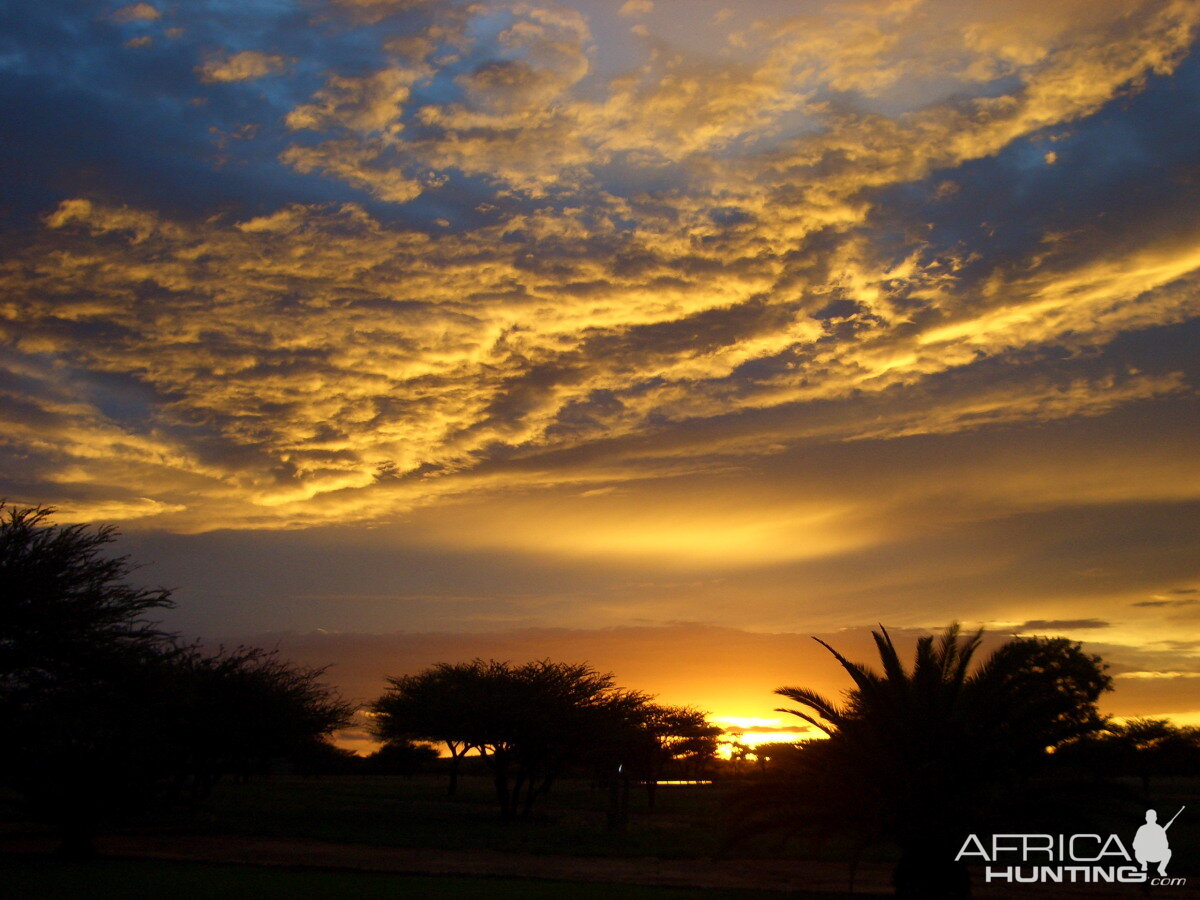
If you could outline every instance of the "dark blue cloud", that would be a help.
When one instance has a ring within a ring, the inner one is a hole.
[[[912,247],[901,233],[903,224],[915,221],[933,226],[920,236],[930,242],[934,255],[968,247],[980,256],[960,273],[966,282],[988,275],[997,265],[1035,253],[1046,232],[1088,232],[1076,245],[1080,254],[1097,254],[1106,243],[1138,244],[1143,238],[1162,235],[1182,220],[1191,220],[1200,197],[1200,142],[1195,141],[1195,123],[1200,116],[1200,58],[1194,51],[1171,76],[1151,76],[1145,89],[1110,102],[1103,110],[1074,124],[1055,127],[1014,142],[998,154],[934,173],[922,182],[892,188],[879,197],[873,227],[897,227],[897,258]]]
[[[162,6],[162,18],[151,21],[114,22],[111,6],[71,2],[15,5],[0,11],[0,116],[6,137],[0,144],[0,166],[7,174],[2,216],[20,221],[42,213],[63,197],[83,196],[149,206],[174,215],[203,215],[229,209],[252,216],[291,202],[329,202],[370,199],[330,179],[300,174],[278,162],[279,153],[296,138],[284,125],[286,112],[318,89],[330,71],[353,74],[382,64],[379,34],[309,20],[312,9],[268,2],[233,4],[214,2]],[[210,57],[243,50],[257,50],[293,60],[285,73],[245,82],[202,84],[195,69]],[[404,34],[405,28],[392,22],[390,34]],[[145,46],[127,46],[131,39],[149,39]]]

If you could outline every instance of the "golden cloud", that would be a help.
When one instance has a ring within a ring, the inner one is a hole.
[[[1074,122],[1179,61],[1200,16],[1192,3],[1096,4],[1085,29],[1064,13],[1019,28],[1020,3],[928,16],[912,3],[835,6],[828,18],[794,17],[766,31],[753,57],[702,58],[660,40],[644,62],[602,83],[593,74],[594,39],[582,14],[559,6],[509,3],[490,58],[454,78],[454,99],[418,98],[418,87],[447,64],[432,48],[470,45],[469,12],[428,10],[428,33],[379,39],[404,61],[361,74],[327,73],[323,86],[287,114],[286,165],[341,180],[386,202],[405,203],[463,173],[494,185],[492,213],[473,226],[427,232],[398,226],[360,206],[292,205],[242,222],[222,216],[196,221],[79,197],[61,202],[26,250],[0,265],[0,328],[21,359],[56,358],[62,370],[28,365],[34,408],[9,442],[50,450],[73,486],[153,485],[119,501],[196,529],[239,523],[291,526],[330,519],[373,518],[486,486],[485,464],[642,436],[722,417],[915,391],[984,359],[1052,343],[1073,352],[1096,351],[1127,331],[1196,316],[1197,228],[1111,246],[1098,234],[1058,247],[1053,243],[974,282],[952,251],[934,251],[914,227],[901,260],[872,234],[878,193],[996,153],[1024,136]],[[842,441],[953,433],[989,425],[1107,414],[1121,405],[1180,393],[1180,375],[1106,372],[978,387],[926,409],[912,404],[863,423],[848,413],[813,427],[773,423],[728,445],[779,447],[806,434]],[[813,509],[795,508],[762,525],[653,521],[660,556],[685,546],[745,547],[745,558],[776,558],[805,532],[827,554],[873,537],[857,519],[815,524]],[[249,52],[211,60],[200,73],[211,82],[257,77],[285,66],[284,58]],[[615,517],[578,546],[619,554],[648,536],[623,532]],[[606,487],[621,480],[561,470],[529,474],[527,483]],[[963,100],[964,88],[1004,76],[1009,89]],[[407,4],[344,1],[343,6],[379,15]],[[147,418],[122,417],[122,403],[144,403]],[[863,100],[854,110],[829,98],[850,92]],[[544,538],[512,527],[513,541]]]
[[[161,12],[153,5],[144,2],[140,2],[121,7],[111,14],[112,20],[119,23],[124,23],[142,21],[155,21],[161,18]]]
[[[282,71],[293,61],[283,55],[271,54],[260,51],[243,51],[227,55],[214,56],[196,68],[202,81],[208,83],[223,83],[249,81]]]

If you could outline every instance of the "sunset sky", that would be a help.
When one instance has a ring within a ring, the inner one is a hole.
[[[58,521],[117,522],[146,582],[176,589],[170,626],[215,641],[265,641],[329,671],[351,697],[371,698],[386,675],[470,657],[586,659],[630,686],[773,728],[774,687],[844,688],[812,633],[867,659],[866,630],[882,622],[904,639],[957,619],[995,634],[1065,634],[1106,657],[1119,679],[1106,710],[1200,723],[1200,7],[1192,0],[861,0],[850,2],[694,0],[157,0],[135,4],[65,0],[0,7],[0,497],[58,507]]]

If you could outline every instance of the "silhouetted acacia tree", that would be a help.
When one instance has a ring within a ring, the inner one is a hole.
[[[483,730],[494,714],[489,705],[489,695],[506,671],[495,663],[485,663],[478,659],[467,663],[451,664],[441,663],[414,675],[407,675],[388,679],[390,687],[371,707],[376,736],[386,744],[416,740],[445,744],[450,757],[448,794],[453,796],[457,790],[461,758],[485,739]]]
[[[645,784],[650,808],[655,807],[657,783],[671,766],[678,767],[680,776],[693,778],[702,778],[716,755],[719,737],[723,732],[721,728],[710,723],[705,711],[693,707],[660,705],[651,703],[641,710],[636,727],[647,735],[644,753],[634,761],[633,768],[636,774]]]
[[[610,828],[623,828],[628,819],[630,785],[639,783],[645,787],[649,808],[656,806],[657,782],[671,764],[690,767],[691,775],[701,771],[715,758],[720,728],[709,723],[705,712],[691,707],[659,705],[651,702],[643,695],[633,694],[626,697],[626,701],[611,708],[589,747],[588,758],[600,782],[608,791],[608,824]]]
[[[1101,660],[1066,639],[1018,638],[1008,641],[979,666],[972,665],[983,632],[964,636],[954,624],[940,638],[920,637],[911,669],[904,666],[886,628],[873,633],[882,671],[851,661],[822,641],[855,683],[840,704],[807,688],[786,687],[776,691],[805,709],[783,709],[828,732],[830,740],[807,745],[801,789],[823,800],[828,824],[853,825],[867,838],[886,835],[898,841],[902,855],[896,871],[897,895],[916,898],[961,897],[970,893],[966,872],[952,863],[959,844],[983,810],[1002,803],[1015,782],[1032,774],[1048,759],[1048,750],[1102,726],[1094,703],[1112,685]]]
[[[781,770],[796,769],[804,752],[806,741],[791,742],[787,741],[777,741],[759,744],[754,747],[754,754],[757,758],[759,771],[764,774],[771,773]]]
[[[147,676],[175,651],[169,636],[146,618],[147,614],[171,606],[168,590],[137,589],[124,582],[132,569],[126,557],[107,558],[101,553],[115,537],[114,527],[52,526],[47,522],[53,511],[45,507],[17,508],[0,504],[0,710],[8,737],[0,747],[6,781],[35,795],[38,808],[62,828],[64,852],[85,854],[94,822],[120,804],[122,791],[100,789],[121,779],[117,763],[99,750],[124,734],[137,746],[136,733],[145,731],[143,720],[129,711],[142,704],[155,679]],[[91,776],[109,772],[99,785]]]
[[[600,673],[589,666],[543,660],[517,665],[506,662],[477,660],[459,665],[441,664],[416,675],[390,679],[392,688],[373,705],[379,737],[444,741],[456,759],[471,748],[482,756],[491,773],[503,820],[529,815],[538,799],[548,792],[567,764],[590,759],[601,747],[612,748],[614,736],[622,731],[625,722],[636,718],[649,699],[642,694],[617,688],[612,674]]]
[[[0,582],[4,598],[0,606],[0,681],[8,691],[44,681],[55,674],[60,677],[112,653],[158,652],[172,639],[145,615],[173,606],[167,589],[139,589],[125,583],[133,568],[127,556],[108,558],[102,552],[117,536],[114,525],[91,528],[85,525],[53,526],[48,521],[54,510],[44,507],[16,508],[0,502]]]
[[[491,671],[492,713],[485,736],[477,744],[492,772],[503,819],[529,815],[536,800],[548,792],[567,764],[585,758],[595,747],[604,745],[611,731],[633,715],[649,699],[643,694],[617,688],[612,674],[601,673],[587,665],[541,660],[513,667],[500,664]]]
[[[102,551],[117,537],[113,526],[51,525],[49,508],[13,508],[0,504],[0,716],[7,739],[0,744],[0,778],[24,797],[31,813],[54,822],[62,832],[64,853],[75,855],[90,853],[91,836],[102,823],[182,797],[198,799],[219,775],[318,738],[341,723],[350,710],[318,681],[322,670],[296,667],[260,650],[242,648],[209,656],[162,630],[147,616],[172,605],[168,590],[135,588],[126,582],[133,568],[126,557],[107,558]]]

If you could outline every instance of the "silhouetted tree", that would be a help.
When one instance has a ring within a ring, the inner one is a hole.
[[[1019,638],[1009,641],[978,667],[971,666],[983,632],[964,636],[954,624],[938,640],[929,635],[918,640],[912,669],[905,668],[886,628],[873,633],[883,671],[852,662],[821,640],[854,681],[841,704],[806,688],[785,687],[776,691],[806,709],[783,709],[828,732],[830,740],[806,748],[803,789],[828,794],[829,812],[868,835],[888,835],[899,842],[902,853],[896,872],[897,896],[927,898],[967,896],[970,880],[953,862],[958,843],[983,809],[1003,799],[1003,790],[1017,779],[1030,776],[1048,757],[1047,750],[1102,726],[1094,702],[1112,685],[1099,658],[1083,653],[1079,645],[1064,639]]]
[[[0,504],[0,710],[8,737],[0,747],[5,778],[14,788],[32,791],[41,807],[62,829],[64,853],[87,854],[94,822],[121,802],[123,792],[99,789],[120,779],[97,782],[92,775],[119,773],[122,761],[102,752],[116,737],[146,730],[138,716],[128,714],[155,682],[147,677],[175,652],[170,637],[145,616],[172,605],[167,590],[136,589],[125,582],[132,569],[127,557],[106,558],[102,552],[117,536],[114,527],[50,526],[51,508],[18,508]]]
[[[166,589],[139,589],[125,583],[133,568],[126,556],[107,558],[102,551],[117,537],[114,525],[91,528],[85,525],[55,526],[48,524],[54,510],[46,507],[15,508],[0,501],[0,587],[4,588],[0,605],[0,686],[10,692],[59,679],[97,659],[115,653],[159,652],[172,638],[146,618],[146,614],[174,606]]]
[[[391,689],[373,705],[379,737],[443,741],[457,759],[470,747],[482,756],[492,776],[503,820],[529,815],[536,801],[548,791],[567,764],[585,759],[600,746],[611,746],[613,735],[648,701],[644,694],[618,689],[611,674],[600,673],[589,666],[543,660],[517,666],[506,662],[474,660],[470,663],[437,665],[416,675],[390,679]]]
[[[654,787],[666,771],[673,767],[678,769],[678,774],[686,778],[696,779],[704,777],[717,752],[718,740],[723,730],[708,721],[708,713],[695,707],[649,704],[646,710],[645,727],[653,738],[653,754],[651,767],[647,775],[647,785],[650,791],[650,807],[654,807]]]
[[[1110,776],[1131,776],[1140,779],[1143,794],[1149,794],[1152,778],[1187,776],[1200,772],[1200,728],[1179,726],[1164,719],[1135,718],[1123,723],[1109,722],[1101,731],[1086,735],[1061,747],[1057,754],[1064,764],[1077,766],[1090,772]]]
[[[484,731],[493,716],[489,698],[506,671],[503,667],[477,659],[471,662],[455,664],[440,663],[415,675],[407,675],[388,679],[391,688],[371,706],[375,734],[383,743],[416,740],[445,744],[450,758],[448,794],[452,796],[457,792],[461,758],[485,739]]]
[[[598,672],[586,664],[574,664],[542,660],[515,667],[499,666],[493,670],[491,687],[495,701],[487,733],[478,745],[492,773],[503,817],[528,816],[536,800],[548,792],[567,764],[586,757],[595,747],[606,745],[610,734],[637,713],[648,698],[640,693],[617,688],[612,674]]]
[[[997,775],[1027,773],[1047,760],[1047,750],[1101,730],[1106,722],[1095,707],[1099,696],[1113,687],[1100,656],[1083,652],[1079,643],[1060,637],[1020,637],[1005,642],[975,672],[966,685],[968,707],[985,719],[973,723],[973,733],[989,741],[989,762]]]
[[[0,744],[0,778],[24,797],[31,812],[55,823],[61,829],[65,854],[86,855],[99,823],[148,809],[181,796],[198,799],[221,773],[286,751],[325,734],[344,720],[349,708],[318,682],[322,670],[296,667],[256,648],[207,655],[159,628],[147,615],[172,606],[168,590],[135,588],[126,582],[133,569],[127,557],[108,558],[102,553],[117,535],[113,526],[52,525],[48,507],[14,508],[0,504],[0,716],[7,739]]]
[[[641,783],[646,790],[649,808],[655,808],[658,781],[670,766],[678,765],[694,776],[703,772],[715,757],[721,729],[707,721],[707,713],[693,707],[660,705],[636,697],[635,701],[620,705],[591,746],[594,767],[609,790],[609,825],[622,828],[628,817],[630,783]]]
[[[319,777],[329,775],[364,775],[371,771],[367,758],[359,755],[352,750],[340,747],[321,737],[306,742],[290,750],[287,758],[291,763],[296,774],[308,777]]]
[[[802,743],[795,741],[780,741],[763,743],[755,746],[754,753],[757,759],[759,771],[764,774],[772,773],[779,769],[791,766],[802,752]]]
[[[221,776],[229,774],[244,776],[265,771],[271,760],[292,759],[297,762],[328,751],[312,746],[324,742],[325,736],[348,723],[354,709],[321,681],[326,668],[300,666],[279,658],[276,653],[249,646],[209,654],[192,646],[172,656],[167,680],[173,688],[163,717],[163,737],[183,755],[183,770],[190,776],[193,801],[206,795]],[[172,723],[174,732],[165,727],[166,721]]]

